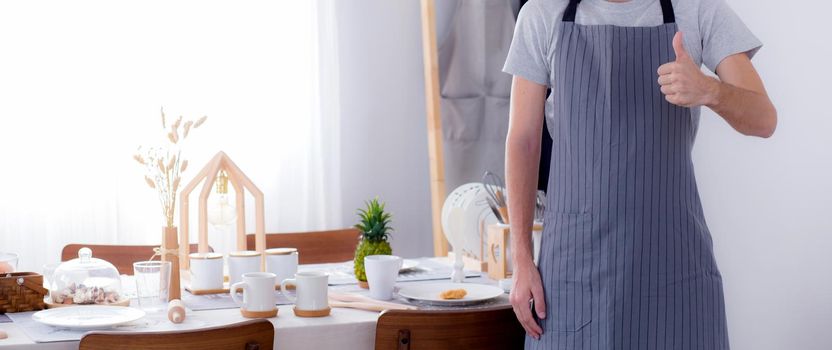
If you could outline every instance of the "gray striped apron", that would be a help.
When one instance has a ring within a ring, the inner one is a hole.
[[[666,102],[657,82],[657,67],[676,59],[671,43],[677,28],[670,0],[661,0],[664,24],[653,27],[624,27],[609,25],[577,25],[574,20],[579,0],[570,0],[561,22],[555,64],[553,146],[547,198],[548,202],[539,268],[544,284],[547,318],[539,320],[544,332],[539,341],[527,337],[526,349],[728,349],[722,282],[713,254],[711,237],[705,222],[694,176],[691,152],[698,125],[690,110]]]

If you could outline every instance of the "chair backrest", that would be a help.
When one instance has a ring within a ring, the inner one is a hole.
[[[61,254],[61,261],[67,261],[78,257],[78,250],[86,246],[92,250],[93,257],[105,260],[111,263],[116,267],[120,274],[133,275],[133,263],[139,261],[145,261],[155,254],[153,249],[159,245],[110,245],[78,244],[74,243],[65,245]],[[198,252],[197,244],[190,244],[190,252]],[[213,248],[209,247],[209,251],[213,252]]]
[[[266,248],[290,247],[298,249],[300,264],[330,263],[347,261],[353,259],[360,232],[356,229],[352,228],[335,230],[295,233],[266,234]],[[249,250],[255,250],[255,238],[254,234],[247,234],[247,246]]]
[[[169,332],[91,332],[82,337],[79,350],[117,350],[124,349],[173,350],[190,349],[213,350],[226,349],[257,350],[274,349],[274,325],[268,320],[260,319],[235,324],[196,330]]]
[[[453,349],[522,349],[524,345],[525,333],[510,306],[497,308],[443,311],[413,310],[389,310],[382,313],[378,320],[376,331],[375,350],[419,350],[428,349],[432,350]]]

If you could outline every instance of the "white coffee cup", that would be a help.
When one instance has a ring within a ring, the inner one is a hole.
[[[250,272],[242,274],[242,281],[234,284],[230,287],[232,300],[244,310],[248,311],[257,312],[270,311],[276,308],[276,300],[274,291],[275,281],[275,274],[267,272]],[[239,300],[237,289],[243,289],[243,300]]]
[[[261,256],[259,252],[255,251],[236,251],[228,254],[228,261],[229,283],[232,284],[242,281],[242,275],[249,272],[260,272],[260,268]]]
[[[193,253],[189,255],[190,263],[190,286],[191,290],[219,290],[223,289],[223,255],[218,253]]]
[[[274,273],[277,277],[276,281],[279,283],[285,279],[288,279],[294,277],[298,270],[298,252],[296,248],[273,248],[265,250],[266,258],[266,271]]]
[[[285,279],[281,281],[281,292],[294,303],[297,309],[307,311],[315,311],[329,309],[328,298],[328,274],[320,271],[308,271],[306,272],[299,272],[295,274],[295,278]],[[295,285],[297,298],[287,293],[286,284],[291,284]]]
[[[543,230],[543,223],[536,220],[533,224],[532,235],[533,257],[534,264],[537,266],[539,263],[539,256],[541,247],[541,243]],[[509,259],[510,261],[514,259]],[[513,271],[513,268],[510,270]]]
[[[402,257],[388,255],[369,255],[364,258],[365,270],[371,297],[378,300],[388,300],[392,299],[392,294],[398,275],[403,263]]]

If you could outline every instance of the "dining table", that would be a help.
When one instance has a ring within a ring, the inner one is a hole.
[[[292,312],[293,305],[288,302],[278,304],[278,317],[268,318],[275,328],[274,349],[337,348],[341,350],[374,349],[376,325],[380,312],[349,308],[333,307],[329,316],[322,317],[298,317]],[[227,325],[250,320],[242,316],[238,307],[228,304],[228,296],[196,296],[183,290],[182,300],[188,310],[185,322],[178,324],[169,323],[166,310],[148,312],[144,318],[116,328],[110,330],[137,332],[191,330]],[[0,330],[7,332],[7,339],[0,339],[0,349],[62,350],[77,349],[85,331],[52,328],[34,321],[31,316],[35,312],[23,312],[0,315]],[[452,261],[442,257],[412,259],[417,262],[416,273],[407,274],[402,273],[396,283],[397,290],[417,284],[449,282]],[[321,270],[330,273],[330,292],[369,296],[368,290],[360,288],[349,275],[351,262],[329,264],[301,265],[298,270]],[[435,306],[404,299],[395,292],[393,302],[430,310],[468,308],[510,308],[507,293],[496,298],[479,304],[464,306]],[[484,273],[466,270],[464,283],[497,285],[497,281],[492,280]],[[130,276],[122,276],[124,289],[135,288],[130,282]],[[131,307],[137,307],[135,300],[131,300]]]

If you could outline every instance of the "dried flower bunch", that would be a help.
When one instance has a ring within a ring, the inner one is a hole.
[[[168,144],[162,147],[139,147],[133,158],[146,168],[145,181],[149,187],[157,191],[167,227],[173,227],[177,192],[181,181],[180,174],[186,171],[189,162],[181,157],[181,146],[192,130],[199,128],[207,119],[207,115],[195,120],[190,120],[183,123],[182,115],[172,123],[167,123],[165,114],[162,108],[161,113],[162,130],[166,133]]]

